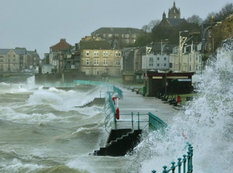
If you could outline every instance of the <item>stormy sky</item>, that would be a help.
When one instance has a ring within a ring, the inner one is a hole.
[[[44,53],[49,52],[49,47],[57,43],[62,38],[66,38],[68,43],[73,44],[79,42],[82,37],[89,35],[98,28],[103,27],[126,27],[141,28],[152,20],[160,19],[161,20],[163,12],[168,12],[168,9],[172,7],[174,0],[94,0],[0,0],[1,3],[0,8],[0,48],[6,48],[25,47],[29,50],[37,49],[42,59]],[[176,0],[176,5],[181,11],[181,18],[187,18],[195,14],[200,16],[204,20],[210,12],[217,12],[228,3],[232,3],[232,0]]]

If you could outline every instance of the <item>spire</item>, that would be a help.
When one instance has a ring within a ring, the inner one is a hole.
[[[162,18],[165,19],[166,17],[166,15],[164,11],[163,14]]]
[[[175,2],[174,0],[173,5],[173,7],[176,7]]]

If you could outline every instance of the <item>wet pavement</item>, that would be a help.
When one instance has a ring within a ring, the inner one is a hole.
[[[140,94],[136,94],[136,92],[133,92],[129,89],[121,88],[123,92],[123,98],[120,99],[118,103],[119,103],[120,118],[117,123],[118,127],[118,128],[122,128],[125,126],[131,126],[132,128],[132,123],[135,129],[136,128],[138,127],[138,118],[139,118],[140,123],[140,127],[148,125],[148,116],[143,116],[150,112],[152,113],[164,121],[169,125],[169,124],[172,120],[172,118],[178,114],[179,110],[175,109],[175,107],[167,103],[166,103],[159,99],[154,97],[145,97]],[[133,113],[133,122],[131,118]],[[138,116],[138,112],[140,116],[138,117]]]

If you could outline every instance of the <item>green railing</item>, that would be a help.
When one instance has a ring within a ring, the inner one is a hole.
[[[131,122],[132,126],[132,130],[134,127],[134,123],[136,120],[137,124],[137,128],[140,129],[140,126],[141,122],[145,122],[145,120],[141,120],[140,116],[147,116],[149,117],[147,122],[148,122],[150,131],[151,130],[157,130],[168,127],[167,126],[167,124],[162,120],[150,112],[148,113],[137,113],[137,116],[134,121],[134,113],[132,112],[129,114],[119,114],[122,116],[130,116],[130,120],[129,118],[128,122]],[[115,127],[116,129],[117,127],[116,110],[115,105],[112,99],[112,93],[110,92],[108,92],[108,100],[112,113],[113,111],[113,116]],[[123,91],[118,88],[114,86],[113,87],[113,93],[115,93],[119,96],[117,97],[121,97],[123,96],[122,92]],[[124,121],[127,122],[127,120]]]
[[[114,103],[112,99],[112,95],[111,92],[108,92],[108,99],[110,106],[111,109],[115,116],[116,113],[116,109]],[[115,117],[115,118],[116,118],[117,117]]]
[[[73,83],[75,84],[79,84],[92,85],[96,85],[107,86],[108,87],[113,85],[110,84],[105,82],[99,81],[84,80],[74,80]]]
[[[169,169],[166,169],[169,167],[165,166],[167,165],[163,166],[163,170],[162,173],[170,173],[168,172],[176,173],[174,172],[181,173],[192,173],[193,171],[193,165],[192,161],[193,153],[193,148],[191,144],[188,144],[188,150],[187,154],[185,154],[184,153],[183,158],[178,158],[177,161],[178,159],[177,163],[173,162],[171,162],[171,165]],[[156,173],[156,170],[152,170],[152,173]]]
[[[113,87],[113,91],[118,94],[118,95],[121,99],[123,97],[123,93],[122,90],[114,86]]]
[[[148,113],[149,119],[149,128],[152,130],[157,130],[162,128],[166,128],[167,126],[167,124],[162,120],[150,112]]]

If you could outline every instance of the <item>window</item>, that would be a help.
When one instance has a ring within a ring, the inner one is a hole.
[[[158,67],[161,65],[158,63],[157,66]]]
[[[94,60],[94,65],[99,65],[99,61],[96,57]]]
[[[168,58],[164,57],[164,61],[168,60],[166,59]]]
[[[166,67],[166,64],[164,64],[164,67]]]
[[[89,65],[90,64],[89,59],[86,59],[86,65]]]
[[[121,56],[121,53],[117,51],[115,54],[117,56]]]
[[[120,61],[118,60],[116,60],[116,65],[120,65]]]
[[[88,51],[86,51],[86,56],[89,56],[90,54],[90,52]]]
[[[99,56],[99,52],[98,51],[94,51],[94,56]]]
[[[107,59],[105,58],[103,62],[103,65],[107,65]]]
[[[149,60],[149,67],[153,67],[153,57],[150,57]]]
[[[103,56],[108,56],[108,51],[103,51]]]
[[[158,56],[157,58],[158,62],[160,59]]]

